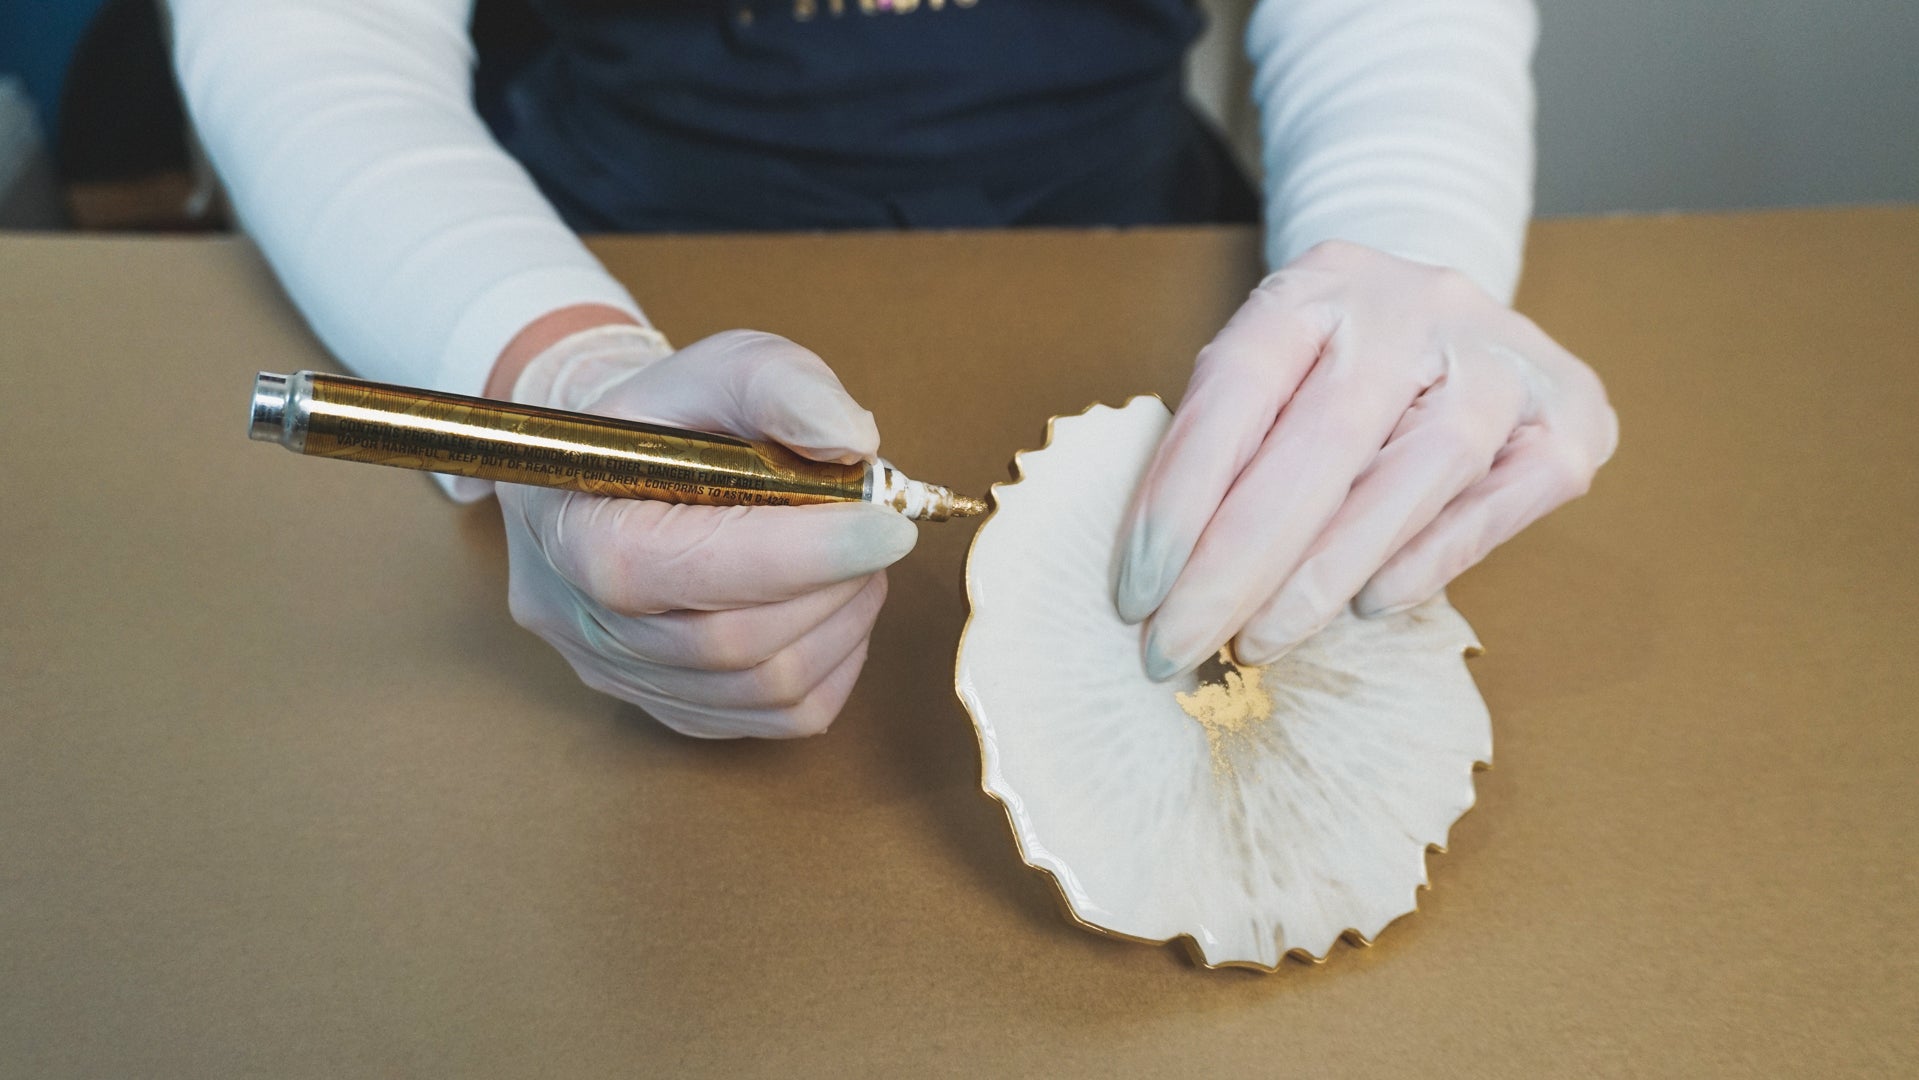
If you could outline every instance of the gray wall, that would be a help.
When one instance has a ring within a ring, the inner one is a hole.
[[[1540,102],[1538,207],[1541,215],[1919,200],[1919,0],[1539,0],[1542,36],[1537,68]],[[1200,0],[1217,24],[1196,51],[1190,83],[1195,97],[1233,133],[1242,157],[1255,160],[1238,39],[1249,0]]]
[[[1540,212],[1717,208],[1919,199],[1919,0],[1540,0],[1543,35],[1536,69],[1540,93]]]

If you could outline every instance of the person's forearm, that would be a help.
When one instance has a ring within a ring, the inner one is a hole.
[[[1246,48],[1255,68],[1254,93],[1261,111],[1269,265],[1277,269],[1324,240],[1347,240],[1415,260],[1458,268],[1501,300],[1511,300],[1532,202],[1534,93],[1529,69],[1538,26],[1531,0],[1261,0],[1249,23]]]
[[[524,171],[493,141],[470,101],[469,0],[172,0],[180,80],[199,131],[245,224],[320,337],[345,365],[369,377],[474,394],[502,384],[495,371],[524,361],[535,343],[579,329],[580,312],[602,320],[642,321],[640,310],[561,221]]]

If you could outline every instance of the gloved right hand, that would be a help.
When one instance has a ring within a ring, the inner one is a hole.
[[[509,539],[511,612],[516,620],[554,646],[589,686],[637,705],[676,732],[706,738],[803,736],[824,731],[842,708],[864,664],[872,628],[888,589],[883,569],[907,553],[918,538],[915,524],[890,509],[863,504],[782,507],[711,507],[611,498],[502,483],[497,488]],[[782,337],[749,331],[726,331],[673,353],[654,330],[621,324],[582,331],[548,348],[529,364],[513,388],[515,401],[779,442],[809,458],[848,463],[877,455],[878,429],[819,357]]]

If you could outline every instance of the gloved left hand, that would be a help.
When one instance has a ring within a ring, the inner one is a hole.
[[[1123,619],[1147,622],[1143,647],[1148,673],[1161,680],[1198,665],[1231,639],[1243,663],[1267,664],[1330,622],[1349,601],[1362,617],[1405,609],[1425,600],[1531,522],[1584,491],[1617,444],[1617,423],[1597,374],[1532,324],[1456,272],[1402,260],[1356,244],[1321,244],[1267,279],[1198,357],[1185,397],[1138,490],[1123,542],[1115,602]]]

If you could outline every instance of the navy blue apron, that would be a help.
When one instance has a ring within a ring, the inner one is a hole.
[[[1182,60],[1203,19],[1188,0],[530,0],[531,23],[544,40],[494,33],[521,47],[516,62],[500,62],[476,21],[482,60],[476,90],[483,115],[572,226],[583,231],[678,231],[1188,223],[1255,220],[1258,201],[1217,138],[1192,112],[1182,95]]]

